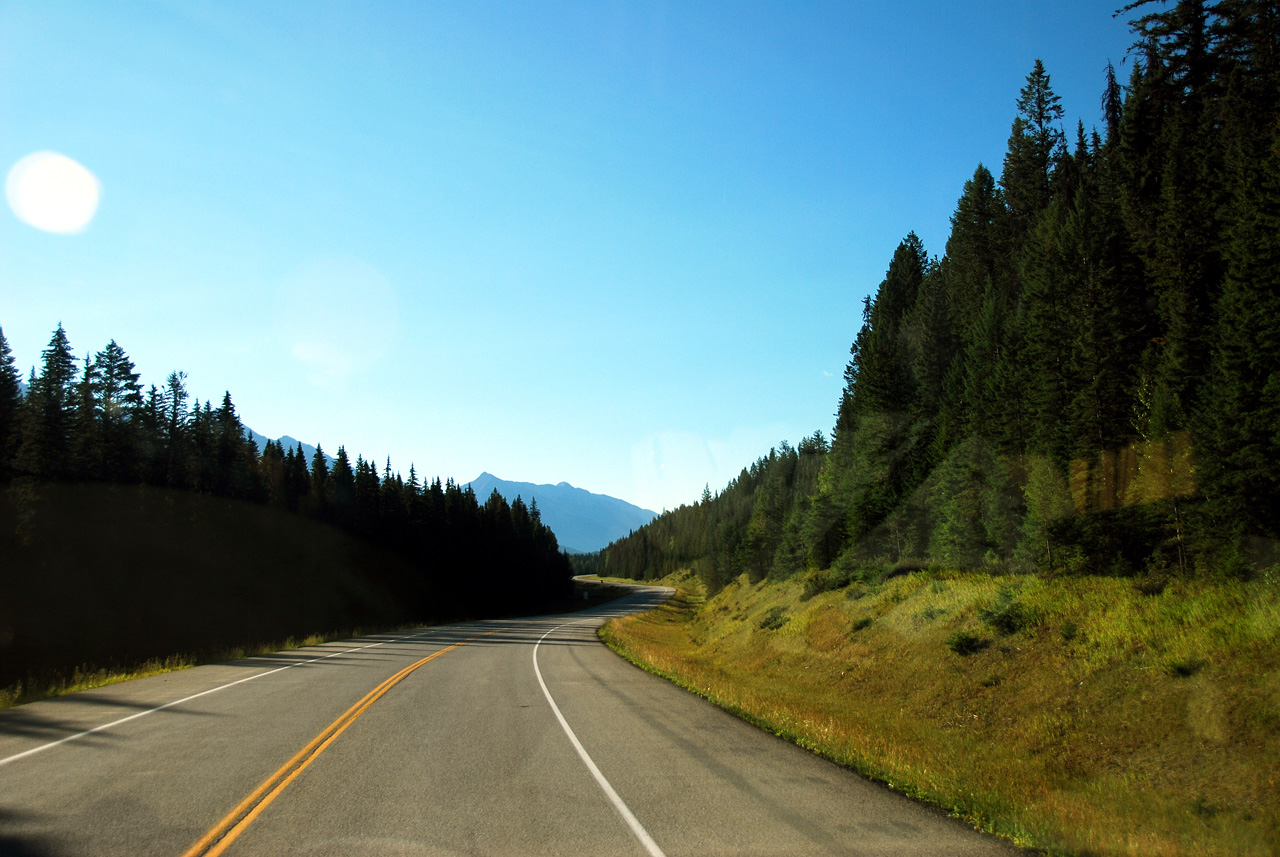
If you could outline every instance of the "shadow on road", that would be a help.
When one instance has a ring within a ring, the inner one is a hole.
[[[0,809],[0,831],[6,831],[0,833],[0,857],[52,857],[54,852],[46,845],[41,843],[38,838],[18,835],[8,832],[15,824],[35,817],[29,814],[16,813],[10,810]]]
[[[545,616],[486,620],[426,628],[419,631],[380,634],[353,640],[331,642],[318,647],[256,656],[209,666],[269,672],[281,668],[308,670],[370,665],[378,661],[402,661],[421,651],[424,655],[456,644],[479,647],[514,645],[551,647],[580,645],[582,640],[571,636],[574,630],[615,616],[650,609],[665,600],[663,593],[647,591],[631,593],[580,611]],[[48,743],[91,730],[134,713],[153,712],[158,715],[217,718],[224,716],[201,708],[198,700],[174,705],[175,698],[138,701],[121,698],[116,690],[102,688],[49,699],[0,712],[0,737]],[[101,748],[112,746],[120,740],[110,728],[75,739],[77,744]],[[11,850],[35,846],[6,840],[0,843],[0,855],[39,852]],[[189,686],[192,695],[221,689],[237,679],[213,681],[207,687]],[[102,708],[102,717],[86,717],[86,710]],[[563,626],[548,636],[548,630]],[[15,747],[10,753],[27,749]]]

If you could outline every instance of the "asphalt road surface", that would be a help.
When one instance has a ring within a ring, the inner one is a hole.
[[[646,589],[587,613],[452,625],[353,640],[141,679],[0,712],[0,855],[593,855],[1008,855],[1009,847],[740,721],[692,695],[625,662],[597,641],[595,629],[609,616],[645,607],[666,596],[663,590]]]

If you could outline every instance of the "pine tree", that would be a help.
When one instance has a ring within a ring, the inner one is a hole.
[[[71,463],[72,437],[76,414],[76,361],[64,329],[60,323],[42,354],[42,372],[32,379],[25,403],[21,445],[18,452],[16,465],[19,471],[32,476],[63,477],[72,475]]]
[[[1004,199],[1010,208],[1014,233],[1020,235],[1031,228],[1036,218],[1048,205],[1053,193],[1053,164],[1063,144],[1063,133],[1059,127],[1063,114],[1060,99],[1052,90],[1050,79],[1041,60],[1037,58],[1017,101],[1018,112],[1012,126],[1001,178]]]
[[[885,278],[864,314],[864,324],[851,350],[852,358],[845,373],[849,414],[846,420],[861,414],[902,412],[910,405],[914,394],[904,327],[905,316],[915,304],[923,282],[928,262],[923,245],[912,232],[896,249]]]
[[[19,440],[19,418],[22,401],[20,379],[10,347],[0,327],[0,476],[7,474]]]
[[[92,358],[86,358],[80,381],[76,385],[75,401],[76,407],[71,436],[71,475],[78,479],[99,480],[106,476],[103,467],[104,449],[97,394],[99,369]]]
[[[354,511],[355,493],[355,474],[345,451],[345,447],[340,446],[328,482],[330,493],[330,500],[335,514],[340,521],[348,520]]]
[[[1005,241],[1007,212],[994,178],[987,168],[980,163],[971,179],[965,182],[963,193],[951,218],[951,229],[942,266],[954,326],[957,331],[969,331],[976,322],[988,286],[1003,287],[1011,280],[1008,248]]]
[[[1114,66],[1108,61],[1105,73],[1105,86],[1101,104],[1106,130],[1106,139],[1109,144],[1118,143],[1120,136],[1121,117],[1123,108],[1123,92],[1117,81]]]
[[[314,512],[323,516],[328,511],[328,503],[330,474],[327,459],[321,445],[317,442],[316,451],[312,457],[310,471],[310,485],[309,492],[312,499]]]
[[[1066,259],[1061,244],[1067,216],[1062,199],[1053,202],[1029,234],[1022,254],[1023,294],[1021,301],[1024,343],[1021,360],[1025,361],[1030,433],[1028,439],[1031,451],[1049,455],[1061,465],[1069,458],[1071,426],[1062,418],[1071,395],[1068,373],[1071,360],[1072,330],[1075,320],[1070,311],[1074,296],[1072,292],[1077,272],[1067,270],[1073,260]]]
[[[190,419],[187,407],[189,395],[185,385],[186,372],[174,371],[168,376],[161,396],[164,408],[163,449],[163,484],[175,487],[188,484],[189,437],[188,432]]]
[[[1206,465],[1207,489],[1219,507],[1220,517],[1252,534],[1280,538],[1280,288],[1280,132],[1280,123],[1269,147],[1250,151],[1240,139],[1233,155],[1237,203],[1234,214],[1224,287],[1217,303],[1214,343],[1204,413],[1198,421],[1209,453]]]
[[[132,481],[140,475],[141,416],[143,409],[142,389],[134,365],[122,348],[113,340],[93,358],[92,394],[94,398],[100,443],[100,469],[103,476],[114,481]]]
[[[291,448],[289,455],[286,459],[285,475],[286,487],[286,496],[290,505],[291,511],[307,511],[312,508],[311,495],[311,480],[309,466],[300,441],[296,448]]]
[[[230,393],[226,390],[221,404],[213,415],[212,428],[214,462],[213,467],[214,473],[212,490],[219,495],[241,498],[247,496],[251,484],[243,451],[245,431],[234,406]]]

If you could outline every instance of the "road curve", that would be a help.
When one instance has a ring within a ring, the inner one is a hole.
[[[1008,846],[739,721],[691,694],[625,663],[597,641],[595,630],[610,616],[651,606],[670,591],[638,587],[636,593],[588,612],[551,617],[467,623],[375,636],[156,676],[0,712],[0,855],[451,855],[977,855],[1013,853]]]

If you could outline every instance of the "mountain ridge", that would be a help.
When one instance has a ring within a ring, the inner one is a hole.
[[[245,431],[256,444],[259,453],[261,456],[267,442],[271,440],[281,444],[287,452],[301,447],[309,466],[317,450],[316,446],[301,441],[289,435],[285,435],[275,439],[271,439],[245,425]],[[326,451],[325,458],[330,466],[334,463],[335,458]]]
[[[556,535],[562,549],[575,553],[587,553],[597,551],[657,517],[656,513],[611,496],[592,492],[563,481],[553,485],[503,480],[486,471],[462,487],[470,486],[482,503],[495,490],[510,503],[519,495],[526,503],[536,500],[543,520]]]

